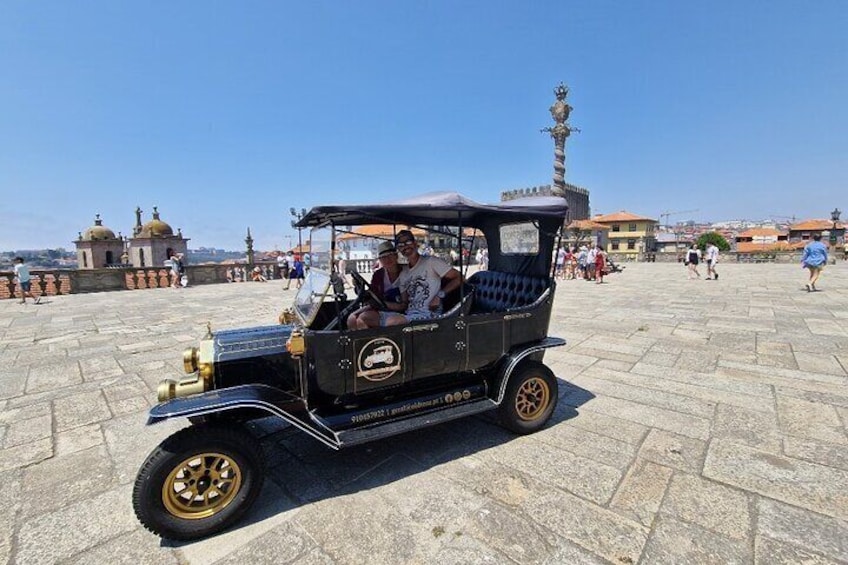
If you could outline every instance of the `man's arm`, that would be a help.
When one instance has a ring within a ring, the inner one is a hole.
[[[463,281],[463,278],[461,274],[458,270],[452,268],[444,275],[443,279],[447,280],[442,289],[446,295],[447,294],[460,287]]]

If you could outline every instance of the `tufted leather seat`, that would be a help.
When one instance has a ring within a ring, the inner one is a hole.
[[[474,298],[472,313],[479,313],[503,311],[529,306],[535,302],[549,286],[548,278],[544,277],[489,271],[480,271],[471,276],[467,281],[475,287]]]

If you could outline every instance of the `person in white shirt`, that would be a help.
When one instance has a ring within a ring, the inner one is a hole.
[[[567,253],[565,248],[560,247],[556,253],[556,263],[555,278],[561,278],[565,275],[563,273],[565,258]]]
[[[26,295],[33,299],[36,304],[40,304],[40,297],[36,298],[31,291],[31,276],[29,270],[22,257],[16,257],[14,260],[14,272],[21,290],[21,298],[20,303],[25,304],[26,302]]]
[[[706,280],[718,280],[719,276],[715,269],[715,267],[718,261],[719,251],[718,247],[712,243],[708,243],[706,249],[707,273]]]
[[[459,287],[462,283],[462,275],[444,261],[437,257],[420,255],[413,234],[408,230],[400,230],[396,236],[396,244],[399,252],[407,259],[408,267],[401,272],[398,281],[401,292],[401,303],[405,305],[405,314],[392,313],[382,320],[387,326],[404,324],[410,321],[433,318],[443,313],[443,300],[447,294]],[[443,289],[441,285],[443,278],[447,280]]]
[[[593,245],[588,251],[586,259],[586,273],[587,271],[586,280],[589,281],[594,280],[596,275],[595,271],[596,269],[596,263],[597,248]]]

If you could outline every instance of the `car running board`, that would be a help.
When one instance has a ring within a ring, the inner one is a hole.
[[[481,398],[458,404],[456,404],[419,414],[372,424],[367,426],[332,432],[339,448],[348,447],[407,432],[413,430],[489,411],[498,407],[497,403],[488,398]],[[313,419],[320,421],[320,417],[311,413]],[[325,429],[329,431],[329,426],[322,425]]]

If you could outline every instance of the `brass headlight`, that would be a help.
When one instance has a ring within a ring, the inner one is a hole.
[[[189,374],[193,373],[198,370],[199,353],[199,349],[195,347],[187,348],[183,353],[183,360],[184,368],[185,372]]]
[[[193,347],[186,349],[183,354],[184,370],[192,376],[180,380],[166,379],[161,381],[157,389],[158,402],[163,402],[176,398],[202,393],[214,387],[214,345],[212,339],[203,339],[199,348]]]
[[[286,343],[286,350],[294,357],[302,355],[305,351],[305,339],[303,333],[300,331],[293,331]]]

